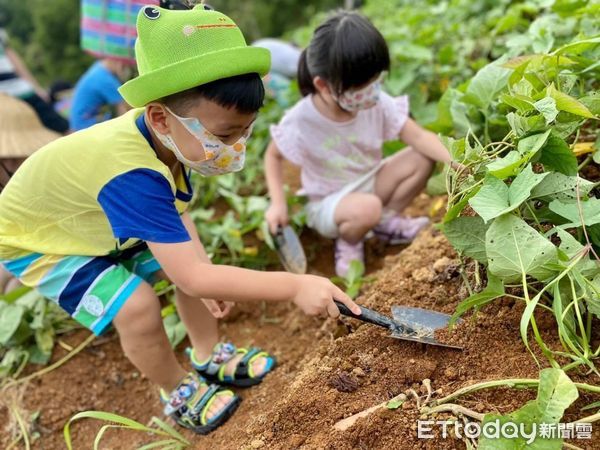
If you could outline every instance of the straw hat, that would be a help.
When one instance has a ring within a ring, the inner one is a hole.
[[[59,134],[45,128],[40,121],[34,109],[24,102],[13,97],[0,93],[0,158],[24,158],[29,156],[41,147],[58,138]]]

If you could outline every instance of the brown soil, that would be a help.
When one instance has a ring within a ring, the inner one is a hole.
[[[397,410],[380,409],[344,432],[335,431],[333,426],[337,421],[412,389],[423,395],[422,381],[429,378],[439,397],[474,382],[504,378],[536,378],[539,370],[520,340],[518,327],[523,306],[508,298],[492,303],[475,317],[468,315],[450,339],[464,346],[463,351],[390,339],[385,331],[351,320],[337,321],[306,317],[290,305],[255,305],[239,307],[221,326],[222,334],[237,343],[260,345],[277,355],[280,365],[261,385],[240,392],[244,401],[229,423],[205,438],[182,432],[199,449],[465,449],[465,442],[453,439],[419,440],[416,435],[418,414],[414,401],[408,401]],[[38,429],[43,437],[34,443],[33,449],[63,449],[62,426],[74,413],[86,410],[100,410],[118,413],[145,423],[153,416],[162,416],[156,389],[124,358],[115,334],[90,347],[60,368],[29,384],[23,399],[23,408],[41,412]],[[468,295],[456,270],[456,256],[443,236],[433,229],[425,230],[408,248],[396,247],[390,250],[395,253],[381,258],[370,256],[367,264],[371,269],[383,263],[385,268],[373,273],[376,279],[358,300],[362,304],[388,313],[392,304],[424,307],[451,314],[459,301]],[[497,389],[478,393],[458,400],[462,405],[479,412],[510,412],[536,396],[534,390]],[[149,436],[130,432],[108,431],[101,449],[133,449],[152,440]],[[90,449],[100,425],[97,421],[83,420],[73,426],[75,449]],[[317,240],[311,266],[317,272],[331,274],[331,244]],[[545,341],[553,348],[559,345],[553,332],[551,316],[539,315],[538,322]],[[584,395],[568,412],[567,421],[586,414],[578,408],[599,400],[600,396]],[[571,442],[582,448],[600,450],[600,431],[597,427],[592,440]],[[73,347],[86,338],[87,333],[79,330],[63,340]],[[598,379],[571,374],[575,379],[598,385]],[[0,447],[5,449],[9,440],[6,432],[0,435]],[[64,356],[67,351],[57,346],[54,359]],[[7,421],[7,410],[0,410],[0,420]],[[314,237],[306,234],[302,238],[314,243]],[[183,344],[177,352],[183,361]]]

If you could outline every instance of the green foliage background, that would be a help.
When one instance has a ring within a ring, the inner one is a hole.
[[[43,85],[47,85],[54,80],[61,79],[74,83],[92,62],[93,58],[83,52],[79,46],[80,0],[0,0],[0,27],[4,27],[9,33],[12,45],[22,56],[30,69]],[[304,25],[318,12],[342,6],[343,0],[314,0],[301,2],[294,0],[257,0],[249,1],[227,0],[215,0],[209,2],[214,8],[231,16],[239,25],[249,42],[265,36],[276,37],[293,28]]]

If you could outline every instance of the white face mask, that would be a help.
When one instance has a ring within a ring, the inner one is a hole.
[[[160,141],[175,154],[176,158],[184,165],[204,176],[220,175],[241,170],[244,166],[245,158],[246,142],[252,131],[252,126],[237,142],[232,145],[228,145],[224,143],[206,129],[197,118],[184,118],[177,115],[167,108],[168,112],[174,116],[202,145],[206,158],[204,161],[191,161],[184,156],[170,135],[165,135],[155,132]]]
[[[374,82],[361,89],[353,91],[347,91],[340,95],[339,97],[335,98],[341,108],[347,111],[352,112],[368,109],[376,105],[379,100],[382,87],[382,82],[384,74],[382,73]]]

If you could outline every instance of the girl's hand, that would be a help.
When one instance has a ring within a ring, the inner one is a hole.
[[[269,227],[270,233],[275,234],[279,226],[286,226],[289,220],[288,217],[287,206],[285,202],[279,203],[274,203],[272,202],[267,210],[265,214],[265,218]]]
[[[454,169],[455,171],[460,172],[465,172],[468,170],[466,165],[465,167],[465,165],[455,161],[450,161],[450,167]]]
[[[326,278],[310,275],[297,275],[296,281],[297,283],[296,293],[293,298],[293,302],[305,313],[309,315],[321,315],[326,314],[330,317],[337,318],[340,314],[339,310],[333,301],[334,299],[343,303],[353,312],[358,315],[362,314],[360,308],[353,302],[351,298]]]
[[[455,161],[451,161],[449,164],[452,169],[458,173],[461,173],[467,175],[471,172],[470,171],[468,167],[462,164]]]

